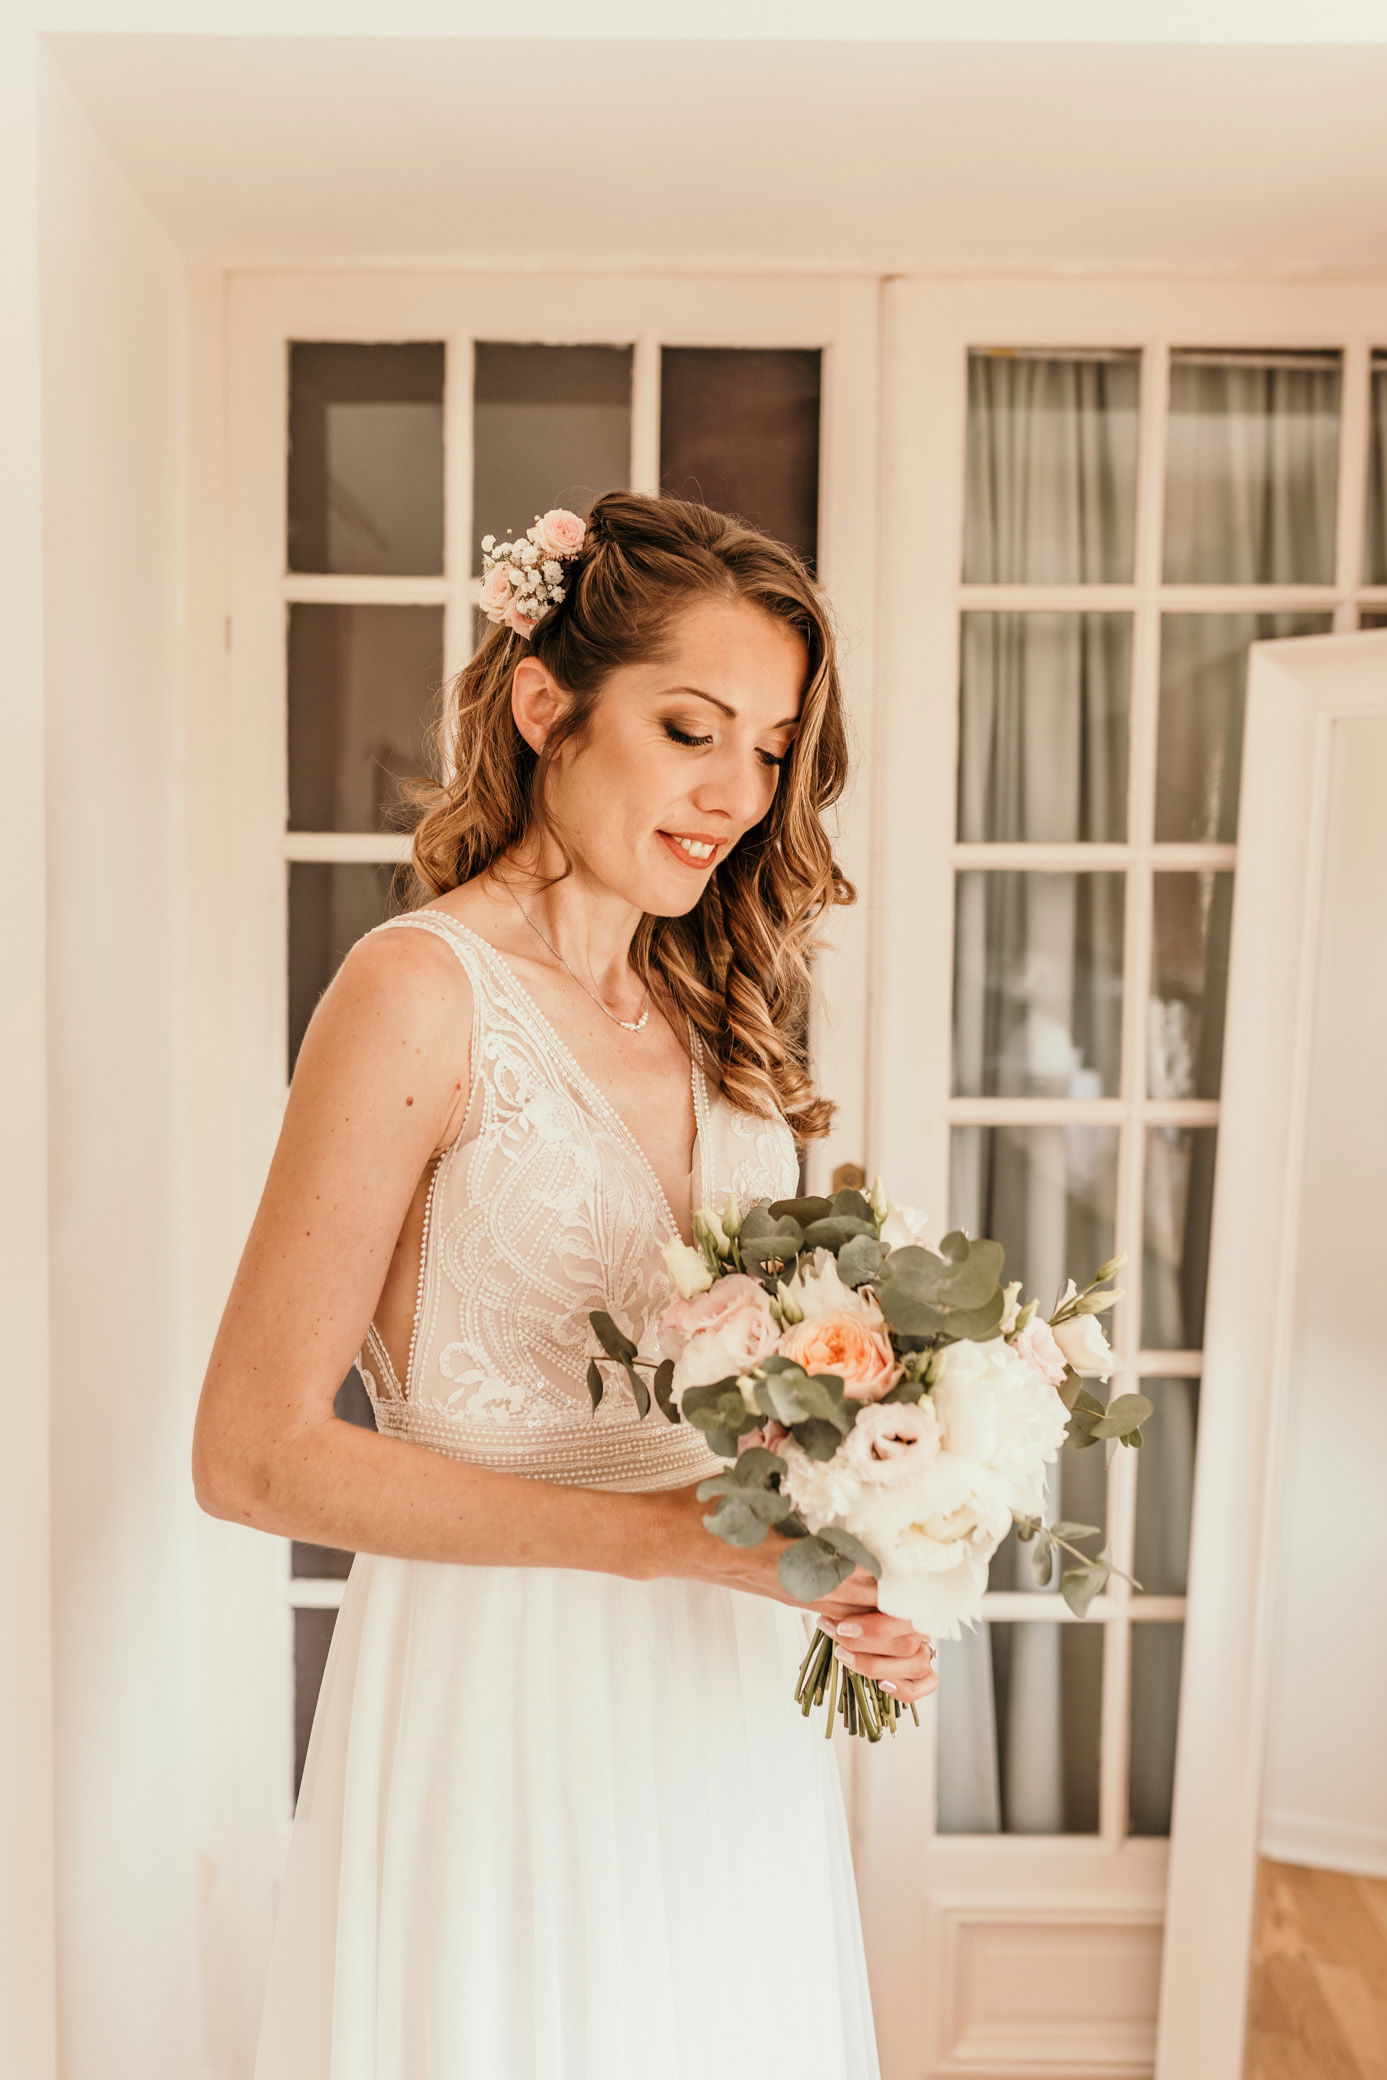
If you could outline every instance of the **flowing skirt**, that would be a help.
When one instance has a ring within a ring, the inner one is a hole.
[[[819,1712],[805,1720],[791,1695],[808,1636],[804,1615],[771,1600],[685,1579],[639,1582],[591,1571],[456,1565],[359,1555],[346,1582],[313,1724],[278,1909],[253,2080],[758,2080],[880,2080],[859,1915],[837,1765]]]

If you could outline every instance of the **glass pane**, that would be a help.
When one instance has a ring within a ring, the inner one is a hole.
[[[1131,1749],[1130,1770],[1130,1832],[1135,1835],[1169,1835],[1183,1644],[1183,1623],[1150,1623],[1132,1625]]]
[[[294,1703],[295,1743],[293,1797],[296,1802],[300,1790],[310,1734],[336,1617],[334,1609],[295,1609],[294,1614]]]
[[[541,513],[559,505],[586,516],[597,497],[630,483],[630,402],[632,351],[629,346],[593,345],[572,346],[478,341],[475,346],[472,572],[480,576],[482,566],[481,535],[519,538]]]
[[[660,446],[660,487],[737,516],[792,547],[813,571],[818,537],[821,350],[666,346],[662,351]]]
[[[1153,947],[1148,1019],[1148,1096],[1157,1099],[1216,1098],[1219,1092],[1233,881],[1232,872],[1158,872],[1153,877]]]
[[[443,416],[444,346],[434,343],[380,344],[292,342],[290,348],[288,496],[288,567],[291,571],[407,575],[439,574],[443,568]]]
[[[1001,348],[975,351],[969,354],[965,526],[963,575],[965,582],[1122,582],[1133,578],[1140,355],[1132,352],[1033,351]]]
[[[1098,1827],[1098,1786],[1104,1629],[1099,1621],[1037,1621],[987,1621],[977,1631],[938,1645],[939,1688],[935,1694],[939,1745],[939,1832],[946,1834],[1093,1834]]]
[[[289,866],[288,1024],[288,1075],[292,1077],[294,1063],[312,1012],[352,944],[390,913],[394,862],[356,863],[292,862]]]
[[[1253,641],[1327,633],[1333,628],[1331,614],[1212,615],[1174,614],[1162,617],[1155,835],[1161,842],[1233,842],[1236,836],[1248,645]]]
[[[429,703],[441,680],[444,642],[442,608],[425,606],[295,603],[288,610],[288,731],[289,829],[297,831],[370,831],[402,828],[399,777],[426,771],[424,725]]]
[[[1336,351],[1176,350],[1171,357],[1165,528],[1165,580],[1172,583],[1331,583],[1334,569],[1341,359]]]
[[[1367,503],[1364,566],[1364,583],[1387,584],[1387,350],[1379,349],[1372,356]]]
[[[350,1552],[300,1541],[291,1541],[291,1575],[300,1578],[346,1578],[354,1555]],[[334,1412],[340,1418],[371,1431],[376,1428],[373,1410],[359,1373],[354,1366],[339,1387],[334,1403]]]
[[[957,1095],[1098,1097],[1116,1092],[1120,1076],[1124,874],[971,870],[957,876],[954,996],[954,1087]]]
[[[1063,1521],[1093,1525],[1100,1535],[1071,1540],[1082,1551],[1096,1555],[1104,1544],[1107,1524],[1106,1489],[1106,1449],[1091,1445],[1082,1449],[1064,1447],[1046,1471],[1046,1506],[1043,1513],[1046,1522]],[[1001,1543],[990,1565],[988,1586],[991,1590],[1059,1594],[1062,1568],[1078,1564],[1072,1556],[1062,1555],[1058,1564],[1052,1563],[1049,1580],[1042,1586],[1035,1575],[1035,1543],[1019,1541],[1014,1525]],[[1102,1397],[1108,1392],[1100,1381],[1088,1380],[1085,1387]]]
[[[1126,837],[1131,621],[1127,614],[1013,613],[971,612],[963,616],[961,640],[960,741],[958,836],[964,842],[1121,840]]]
[[[1387,612],[1381,613],[1364,611],[1360,616],[1360,626],[1362,630],[1377,629],[1387,627]]]
[[[1134,1558],[1132,1570],[1144,1595],[1183,1595],[1187,1588],[1187,1566],[1198,1419],[1199,1379],[1182,1377],[1145,1377],[1133,1384],[1154,1403],[1153,1413],[1143,1429],[1144,1444],[1137,1454]]]
[[[989,1236],[1002,1244],[1006,1254],[1005,1277],[1022,1279],[1024,1290],[1046,1305],[1071,1274],[1082,1280],[1115,1252],[1114,1229],[1118,1129],[1115,1125],[1054,1125],[956,1126],[952,1131],[950,1222],[974,1236]]]
[[[1148,1129],[1146,1155],[1142,1343],[1149,1350],[1195,1349],[1202,1345],[1207,1267],[1217,1136],[1217,1128],[1159,1126]]]

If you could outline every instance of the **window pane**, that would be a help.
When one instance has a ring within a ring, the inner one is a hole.
[[[294,1062],[312,1012],[348,950],[360,936],[382,921],[391,908],[391,885],[397,869],[394,863],[349,863],[293,862],[289,864],[288,1073],[292,1078]]]
[[[295,1744],[293,1798],[298,1798],[312,1725],[337,1613],[330,1609],[295,1609],[294,1614],[294,1692]]]
[[[574,346],[478,341],[475,346],[472,572],[479,576],[482,566],[481,535],[520,538],[539,514],[561,505],[585,517],[596,499],[608,491],[630,485],[630,402],[632,354],[630,346],[588,345]]]
[[[300,1541],[291,1541],[291,1575],[300,1578],[346,1578],[354,1555],[350,1552]],[[376,1428],[373,1410],[359,1373],[354,1366],[339,1387],[334,1404],[334,1413],[340,1418],[371,1431]]]
[[[1046,1470],[1046,1507],[1043,1513],[1046,1522],[1063,1521],[1093,1525],[1100,1536],[1071,1539],[1081,1551],[1096,1555],[1104,1544],[1107,1526],[1105,1449],[1091,1446],[1080,1449],[1062,1447],[1056,1460]],[[988,1589],[999,1591],[1023,1591],[1059,1596],[1062,1569],[1078,1564],[1072,1556],[1061,1553],[1051,1567],[1049,1580],[1042,1587],[1035,1574],[1035,1542],[1019,1540],[1015,1525],[1006,1535],[990,1563]],[[1106,1397],[1107,1391],[1100,1381],[1086,1380],[1087,1390]]]
[[[664,490],[738,516],[796,550],[812,571],[815,566],[818,536],[821,350],[666,346],[661,357],[660,483]]]
[[[1143,1377],[1134,1385],[1153,1402],[1153,1413],[1143,1429],[1144,1444],[1137,1454],[1134,1558],[1132,1570],[1144,1595],[1184,1595],[1187,1587],[1187,1566],[1198,1419],[1199,1379],[1185,1377]]]
[[[1023,872],[1008,870],[971,870],[957,876],[954,1008],[954,1084],[957,1095],[1098,1097],[1117,1091],[1120,1073],[1124,876],[1120,873]]]
[[[397,780],[427,770],[424,729],[429,703],[440,682],[443,658],[443,609],[426,606],[295,603],[290,606],[288,628],[288,725],[289,829],[297,831],[373,831],[401,828],[402,799]]]
[[[1130,581],[1133,575],[1140,356],[1137,352],[1089,353],[1003,349],[977,350],[969,354],[964,581],[1049,583]]]
[[[1128,614],[1014,613],[969,612],[962,616],[958,836],[963,842],[1121,840],[1126,836],[1131,624]]]
[[[1099,1621],[993,1621],[937,1647],[940,1682],[935,1695],[939,1744],[939,1832],[946,1834],[1093,1834],[1098,1826],[1099,1756],[1104,1629]]]
[[[1334,573],[1340,374],[1337,351],[1176,350],[1171,358],[1165,534],[1165,579],[1173,583],[1331,583]]]
[[[1217,1128],[1160,1126],[1148,1129],[1146,1155],[1142,1343],[1149,1350],[1195,1349],[1202,1345],[1207,1267],[1216,1149]]]
[[[1364,570],[1364,583],[1387,584],[1387,350],[1379,349],[1373,353],[1371,380],[1368,481]]]
[[[1212,615],[1175,614],[1162,617],[1155,835],[1161,842],[1233,842],[1236,836],[1248,645],[1253,641],[1327,633],[1333,628],[1331,614]]]
[[[288,567],[291,571],[415,575],[439,574],[443,568],[443,344],[380,344],[293,342],[290,348],[288,500]]]
[[[1082,1280],[1115,1252],[1114,1221],[1118,1129],[1115,1125],[956,1126],[952,1131],[950,1222],[974,1236],[989,1236],[1002,1244],[1006,1254],[1005,1277],[1022,1279],[1024,1290],[1044,1301],[1060,1292],[1068,1275]]]
[[[1131,1744],[1130,1775],[1130,1832],[1135,1835],[1160,1836],[1169,1835],[1183,1644],[1183,1623],[1150,1623],[1132,1625]]]
[[[1360,615],[1360,625],[1363,630],[1376,629],[1387,627],[1387,613],[1365,612]]]
[[[1153,948],[1148,1020],[1148,1095],[1157,1099],[1214,1098],[1219,1094],[1233,882],[1232,872],[1160,872],[1153,876]]]

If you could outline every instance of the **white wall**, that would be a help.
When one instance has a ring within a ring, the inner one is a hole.
[[[90,126],[55,67],[43,68],[40,103],[43,521],[47,704],[47,892],[49,1051],[52,1509],[59,2063],[64,2080],[187,2080],[198,2071],[197,1873],[192,1796],[196,1612],[187,1555],[196,1514],[187,1462],[195,1385],[180,1359],[179,968],[181,444],[183,335],[180,260]]]
[[[1387,1877],[1387,1575],[1384,1570],[1382,1485],[1387,1472],[1387,1375],[1382,1304],[1387,1231],[1387,852],[1382,830],[1382,802],[1387,799],[1387,720],[1375,717],[1337,723],[1331,785],[1324,938],[1315,997],[1289,1428],[1279,1541],[1281,1572],[1264,1800],[1263,1853],[1296,1862]]]

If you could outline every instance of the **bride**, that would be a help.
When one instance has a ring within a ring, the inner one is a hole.
[[[583,520],[556,508],[516,543],[485,540],[487,635],[449,688],[437,730],[440,784],[420,788],[412,906],[357,940],[318,1004],[298,1057],[278,1145],[215,1340],[197,1412],[192,1472],[203,1509],[265,1532],[353,1552],[305,1760],[265,1988],[255,2080],[877,2080],[871,2005],[835,1752],[791,1696],[812,1612],[844,1657],[912,1703],[936,1687],[931,1643],[875,1607],[875,1581],[860,1569],[812,1608],[794,1603],[777,1577],[782,1537],[735,1549],[704,1529],[696,1483],[722,1466],[692,1426],[639,1415],[618,1371],[595,1408],[586,1385],[590,1308],[605,1307],[658,1359],[654,1317],[673,1293],[659,1244],[692,1234],[695,1207],[797,1194],[797,1143],[825,1133],[833,1106],[810,1087],[802,1041],[815,917],[852,897],[820,820],[845,780],[844,727],[832,629],[821,594],[790,550],[727,516],[671,497],[612,492]],[[374,1405],[376,1434],[336,1418],[333,1393],[355,1360]]]

